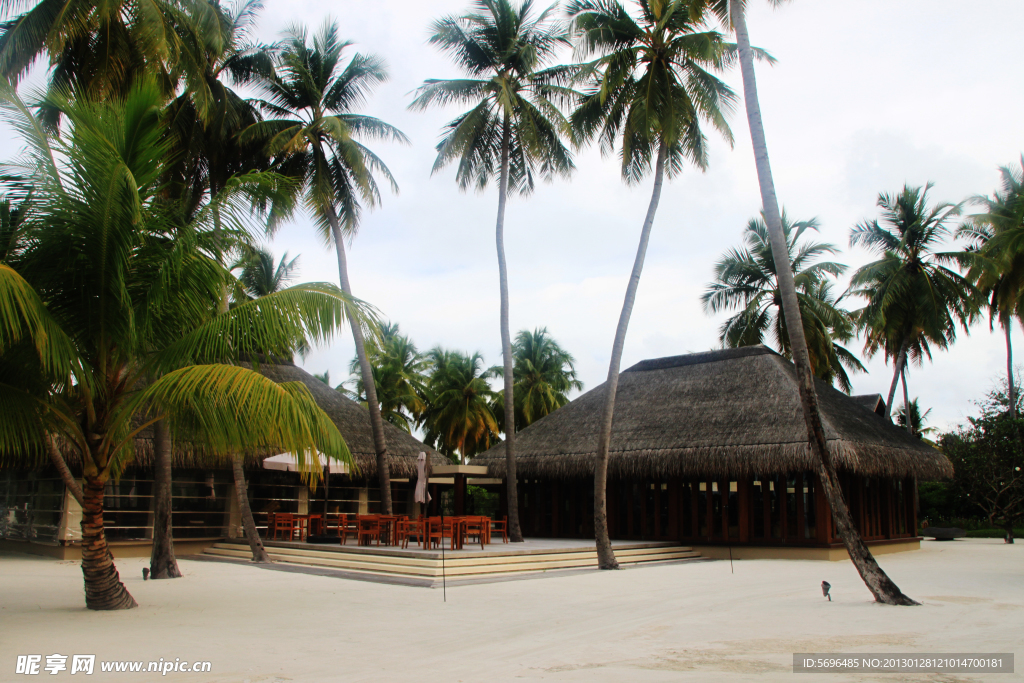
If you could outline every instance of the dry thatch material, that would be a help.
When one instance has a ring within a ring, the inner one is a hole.
[[[293,364],[278,361],[273,364],[261,363],[258,371],[278,383],[301,382],[307,386],[317,403],[337,426],[352,454],[357,470],[352,473],[355,478],[373,479],[377,477],[376,455],[368,410]],[[386,422],[384,428],[388,451],[388,465],[392,477],[415,477],[417,473],[417,455],[425,451],[431,459],[432,466],[450,464],[449,460],[407,433]],[[173,467],[185,469],[223,469],[231,466],[223,458],[205,453],[199,445],[185,440],[175,440],[173,446],[174,456]],[[153,429],[142,430],[135,440],[135,456],[130,466],[147,469],[153,466]],[[81,456],[68,444],[63,450],[66,460],[74,472],[81,470]],[[278,454],[278,449],[258,454],[248,454],[245,458],[247,467],[259,468],[264,458]],[[251,368],[247,362],[239,364]]]
[[[793,364],[763,345],[642,361],[621,374],[616,400],[608,474],[617,478],[665,478],[675,476],[745,476],[814,469]],[[826,437],[837,468],[868,476],[938,478],[951,477],[953,468],[945,456],[823,382],[816,383]],[[602,384],[517,434],[517,473],[524,478],[563,478],[592,476],[605,388]],[[493,477],[505,475],[504,445],[497,445],[474,459],[472,464],[488,466]]]
[[[886,406],[885,401],[880,394],[865,394],[850,396],[850,399],[865,408],[877,414],[884,416]]]

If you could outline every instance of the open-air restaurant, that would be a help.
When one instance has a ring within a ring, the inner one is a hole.
[[[358,546],[384,545],[408,549],[411,543],[424,549],[440,548],[445,542],[453,550],[463,549],[467,542],[484,548],[491,542],[492,536],[499,536],[503,542],[508,543],[507,518],[495,519],[484,516],[446,516],[410,518],[406,515],[358,514],[331,513],[301,514],[282,512],[268,513],[267,538],[271,540],[347,544],[351,538]]]

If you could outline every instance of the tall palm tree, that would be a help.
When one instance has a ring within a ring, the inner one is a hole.
[[[920,437],[937,431],[935,427],[925,426],[932,409],[930,408],[922,412],[919,403],[919,399],[916,398],[911,401],[900,406],[896,409],[895,414],[897,424],[906,428],[913,434]],[[909,404],[909,411],[906,409]]]
[[[601,422],[595,470],[595,532],[599,566],[605,569],[618,568],[608,535],[606,489],[609,446],[620,365],[626,333],[665,176],[676,177],[688,161],[704,171],[708,153],[702,122],[708,123],[732,143],[732,135],[725,118],[736,96],[713,72],[727,66],[731,52],[719,33],[706,27],[704,2],[697,0],[638,1],[640,16],[636,19],[616,0],[575,0],[567,6],[578,41],[576,49],[583,57],[596,56],[595,60],[583,66],[578,77],[588,85],[585,95],[570,120],[579,143],[598,137],[603,153],[610,154],[619,142],[622,178],[629,184],[637,184],[653,170],[653,190],[613,342]]]
[[[427,378],[425,374],[430,364],[428,359],[418,351],[408,336],[400,334],[397,322],[382,325],[379,338],[367,343],[367,354],[372,368],[377,397],[383,419],[397,427],[411,434],[413,425],[420,420],[426,408]],[[357,358],[349,365],[355,390],[345,392],[350,398],[365,404],[366,398]]]
[[[427,353],[430,369],[426,406],[423,416],[425,431],[425,442],[450,458],[464,461],[489,448],[491,441],[497,438],[497,424],[491,409],[495,394],[487,380],[496,375],[494,369],[485,369],[482,356],[477,352],[473,356],[436,347]]]
[[[817,473],[830,508],[836,529],[861,577],[877,601],[888,604],[911,605],[916,603],[904,594],[880,567],[857,532],[840,488],[832,458],[827,446],[814,383],[814,374],[804,332],[804,324],[788,326],[788,330],[810,448],[818,467]],[[712,0],[712,8],[722,21],[735,31],[743,84],[745,108],[753,147],[763,211],[771,240],[784,315],[791,321],[800,318],[800,308],[793,270],[788,258],[779,205],[774,184],[758,97],[754,66],[755,50],[751,47],[745,17],[745,0]],[[768,0],[775,6],[785,0]]]
[[[269,118],[248,128],[241,140],[266,139],[266,150],[279,159],[278,170],[301,183],[305,204],[316,219],[322,238],[335,247],[341,290],[352,297],[344,239],[354,237],[359,225],[363,204],[372,207],[380,204],[380,194],[375,174],[382,176],[396,193],[398,188],[386,164],[359,140],[386,140],[407,143],[404,133],[382,120],[354,112],[377,86],[388,79],[384,61],[375,56],[356,53],[346,63],[343,56],[350,43],[340,41],[336,22],[326,21],[311,43],[305,27],[288,28],[276,61],[276,74],[260,82],[268,99],[261,104]],[[382,507],[386,514],[392,513],[390,478],[387,462],[387,446],[370,364],[365,349],[365,335],[356,316],[351,318],[351,329],[361,374],[367,391],[369,415],[375,446]]]
[[[943,203],[929,208],[927,196],[930,184],[922,188],[906,186],[896,195],[881,193],[877,200],[886,228],[876,220],[863,222],[851,229],[850,246],[863,245],[881,258],[858,269],[851,278],[850,293],[867,299],[866,305],[855,313],[858,325],[866,334],[865,350],[869,357],[880,350],[893,360],[894,373],[885,409],[889,415],[898,380],[904,376],[908,358],[920,364],[925,356],[931,359],[931,345],[946,349],[955,340],[957,323],[966,327],[977,315],[977,291],[966,278],[945,265],[957,259],[957,254],[936,251],[942,240],[950,234],[946,224],[959,213],[959,207]]]
[[[96,101],[50,97],[47,103],[66,117],[69,129],[61,140],[52,140],[10,86],[0,89],[3,113],[27,141],[30,157],[21,170],[23,183],[31,185],[24,243],[0,270],[0,461],[21,460],[43,451],[55,440],[69,444],[84,464],[82,567],[89,609],[124,609],[137,604],[120,581],[103,533],[104,485],[132,460],[135,435],[162,420],[210,452],[248,452],[277,446],[295,453],[303,464],[317,451],[347,462],[351,458],[339,432],[302,385],[275,383],[250,369],[223,363],[259,353],[288,354],[302,339],[326,340],[349,314],[362,315],[362,306],[329,284],[306,285],[213,316],[227,271],[199,247],[213,227],[209,209],[182,225],[178,211],[166,201],[164,164],[168,151],[161,112],[163,96],[157,86],[143,83],[125,96]],[[220,208],[235,219],[230,202]]]
[[[432,23],[430,42],[449,55],[463,70],[468,78],[452,80],[427,79],[409,108],[420,111],[434,105],[464,104],[473,106],[446,125],[432,172],[436,173],[454,161],[458,163],[456,179],[462,191],[474,186],[481,192],[498,172],[498,208],[495,228],[500,290],[500,329],[503,359],[503,392],[514,399],[505,405],[505,424],[514,426],[505,433],[507,469],[506,480],[510,539],[515,543],[523,541],[518,510],[517,477],[515,462],[514,363],[509,322],[509,294],[504,242],[505,203],[511,189],[525,196],[533,191],[535,174],[548,181],[557,174],[566,177],[574,170],[571,154],[561,140],[569,125],[557,106],[573,93],[561,84],[567,73],[563,66],[544,68],[567,42],[563,27],[553,19],[555,4],[534,16],[532,0],[475,0],[471,13],[445,17]]]
[[[750,219],[744,234],[745,248],[731,250],[715,264],[715,278],[701,298],[706,313],[713,314],[723,310],[741,309],[721,326],[719,338],[724,347],[733,348],[765,343],[767,335],[785,357],[792,359],[790,340],[781,306],[781,297],[769,233],[762,218]],[[790,223],[783,209],[781,219],[798,290],[801,314],[815,376],[830,383],[838,383],[843,392],[850,393],[851,387],[847,371],[866,371],[858,359],[838,342],[846,343],[853,338],[855,328],[848,312],[837,307],[833,289],[833,278],[843,275],[847,266],[831,261],[816,261],[820,256],[838,253],[833,244],[799,241],[807,230],[819,230],[817,219]]]
[[[1007,358],[1008,410],[1011,419],[1016,417],[1016,388],[1014,383],[1011,332],[1013,319],[1024,322],[1024,154],[1019,168],[1005,166],[1000,168],[1001,188],[988,197],[978,196],[971,199],[972,203],[981,207],[985,211],[970,216],[957,230],[957,236],[967,240],[970,246],[961,261],[969,267],[967,275],[988,303],[990,321],[999,320],[1004,332]]]
[[[568,392],[583,390],[583,383],[578,379],[574,365],[576,360],[549,335],[547,328],[537,328],[533,331],[525,330],[518,332],[513,346],[515,389],[515,429],[519,431],[568,403]],[[496,396],[493,412],[500,430],[505,431],[504,416],[504,394],[500,390]]]

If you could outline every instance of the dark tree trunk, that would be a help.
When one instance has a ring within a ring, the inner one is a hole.
[[[241,456],[233,456],[232,461],[232,468],[236,494],[241,516],[243,529],[253,555],[252,562],[268,563],[272,561],[263,545],[258,533],[248,500],[246,479],[244,473],[243,464]]]
[[[893,377],[887,398],[885,410],[886,417],[891,417],[892,411],[892,406],[901,373],[906,362],[910,341],[909,336],[905,337],[895,360]]]
[[[174,551],[172,521],[172,443],[170,430],[163,419],[154,424],[154,520],[150,572],[151,578],[156,579],[180,578],[182,575],[177,565]]]
[[[904,417],[906,430],[912,435],[915,433],[912,423],[912,419],[907,384],[905,376],[905,367],[901,370],[900,375],[903,389],[904,401]]]
[[[1014,544],[1014,531],[1012,523],[1007,523],[1004,527],[1006,534],[1005,539],[1005,543],[1010,544]]]
[[[802,322],[788,326],[802,407],[808,431],[809,444],[838,533],[863,580],[877,601],[889,604],[910,605],[918,603],[903,594],[879,566],[856,530],[843,497],[827,445],[819,411]],[[771,171],[757,94],[752,55],[741,0],[730,0],[730,11],[737,37],[744,90],[744,97],[764,211],[780,286],[784,315],[788,321],[802,321]]]
[[[496,243],[499,273],[500,305],[500,330],[503,359],[504,412],[507,496],[508,500],[508,534],[511,542],[523,542],[518,509],[517,476],[515,453],[514,389],[513,363],[509,319],[509,294],[504,242],[504,224],[508,187],[509,157],[511,130],[509,118],[506,113],[503,127],[502,148],[499,188],[499,199],[496,223]]]
[[[71,473],[64,459],[57,446],[56,441],[54,436],[49,434],[45,437],[46,441],[46,447],[51,460],[57,469],[65,486],[78,503],[79,505],[84,507],[84,499],[83,494],[78,482]]]
[[[81,562],[84,579],[87,609],[96,610],[113,610],[134,608],[138,605],[120,580],[105,537],[103,522],[103,508],[105,481],[97,477],[87,477],[83,498]]]
[[[1008,409],[1008,413],[1011,419],[1016,419],[1016,396],[1013,372],[1012,346],[1011,339],[1012,317],[1007,316],[1007,318],[1003,323],[1005,336],[1007,363]]]
[[[365,342],[359,320],[356,315],[348,315],[361,375],[366,395],[375,449],[382,509],[383,514],[391,515],[393,510],[386,442],[376,387],[366,351]],[[351,298],[352,292],[347,270],[347,258],[344,245],[344,241],[338,218],[333,207],[329,207],[328,218],[335,243],[340,285],[343,292]]]
[[[599,436],[598,449],[595,463],[594,494],[595,536],[599,568],[604,569],[615,569],[619,568],[610,540],[607,516],[607,475],[610,443],[616,394],[624,342],[636,296],[655,215],[658,207],[663,186],[666,149],[663,141],[659,147],[655,168],[654,184],[648,210],[643,224],[638,248],[615,334],[606,384]]]

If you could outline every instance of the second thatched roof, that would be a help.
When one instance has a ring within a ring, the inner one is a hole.
[[[617,478],[662,478],[674,476],[744,476],[814,469],[793,364],[763,345],[642,361],[621,374],[617,392],[608,473]],[[827,441],[837,468],[863,475],[893,477],[946,478],[952,475],[952,466],[943,454],[820,380],[816,386]],[[604,383],[517,434],[515,445],[518,477],[562,478],[592,476],[605,388]],[[505,476],[505,445],[499,444],[474,459],[472,464],[487,465],[492,476]]]

